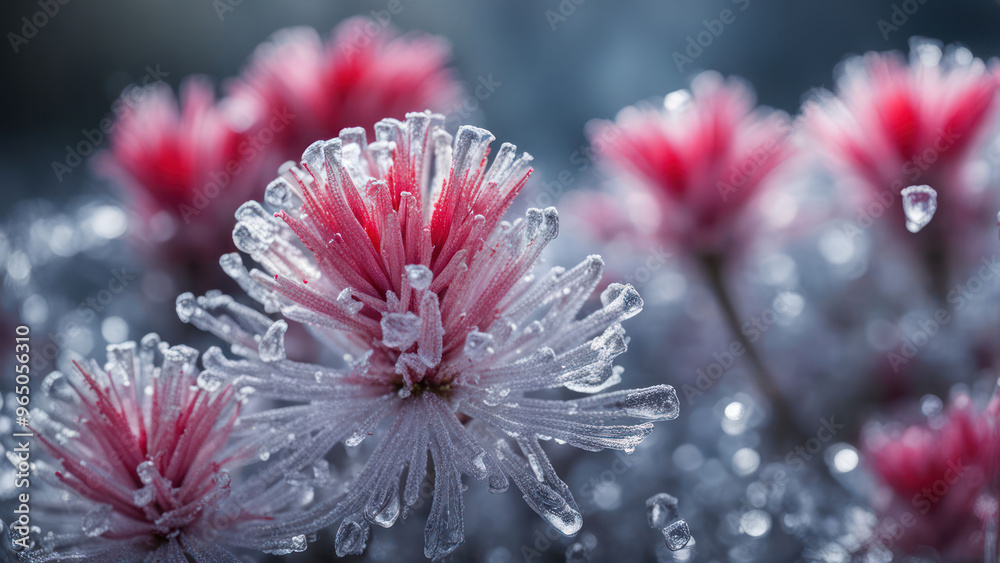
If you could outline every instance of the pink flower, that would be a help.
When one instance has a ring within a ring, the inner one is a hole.
[[[57,470],[41,463],[38,472],[46,483],[70,493],[61,500],[52,501],[55,512],[48,521],[50,529],[61,519],[69,530],[43,541],[43,549],[29,553],[29,561],[76,559],[185,561],[185,554],[200,562],[233,561],[233,555],[216,543],[281,551],[289,544],[261,543],[234,533],[237,523],[272,519],[278,512],[273,503],[226,505],[233,490],[228,469],[244,465],[248,452],[229,442],[240,409],[231,386],[210,391],[196,384],[198,352],[185,346],[170,347],[151,334],[138,346],[133,342],[108,347],[107,371],[99,369],[96,362],[74,363],[74,373],[50,375],[44,385],[54,406],[43,413],[35,410],[40,441],[60,466]],[[300,550],[305,548],[305,537],[296,540]]]
[[[720,253],[722,249],[741,242],[748,206],[759,195],[775,168],[789,157],[790,151],[786,138],[791,129],[784,113],[755,109],[754,95],[746,84],[734,78],[725,79],[715,72],[705,72],[694,78],[690,92],[682,90],[666,96],[663,108],[632,106],[620,111],[614,123],[599,120],[589,124],[587,133],[592,145],[612,169],[626,173],[639,180],[647,205],[629,205],[628,213],[638,228],[693,253]]]
[[[964,48],[951,48],[943,55],[940,45],[924,40],[914,40],[911,44],[910,62],[896,52],[868,54],[850,59],[843,64],[837,84],[837,97],[829,96],[806,106],[805,122],[820,151],[842,169],[861,181],[873,195],[888,193],[891,200],[906,186],[927,184],[939,192],[941,221],[954,223],[977,205],[963,178],[964,167],[978,142],[989,128],[997,106],[997,74]],[[893,207],[901,212],[898,202]]]
[[[258,47],[242,76],[231,85],[232,96],[264,107],[261,113],[286,110],[295,116],[289,128],[282,133],[285,157],[295,159],[312,141],[336,137],[342,128],[359,126],[367,129],[370,139],[376,121],[386,117],[403,118],[404,113],[429,109],[439,111],[449,109],[463,92],[447,66],[451,55],[447,43],[438,38],[421,34],[398,36],[395,30],[370,19],[358,17],[347,20],[335,29],[330,40],[324,43],[312,28],[289,28],[275,33],[271,40]]]
[[[986,411],[976,412],[969,395],[956,396],[945,414],[934,417],[926,424],[912,425],[905,428],[878,427],[869,432],[864,444],[865,454],[872,469],[886,489],[875,504],[883,516],[882,523],[909,521],[902,536],[885,539],[889,525],[876,528],[876,536],[870,541],[875,545],[888,542],[887,548],[910,553],[919,546],[930,546],[947,555],[967,557],[982,549],[982,530],[987,508],[995,505],[1000,435],[997,424],[1000,402],[996,398]]]
[[[216,104],[210,83],[196,78],[187,81],[182,88],[179,105],[169,87],[162,84],[126,92],[122,99],[136,101],[127,103],[111,137],[111,150],[100,163],[99,170],[125,188],[131,209],[144,228],[134,230],[144,252],[170,264],[191,265],[198,274],[198,265],[209,261],[209,257],[231,248],[228,225],[233,212],[259,185],[259,168],[265,159],[250,158],[252,145],[245,110],[240,116],[234,107]]]
[[[601,306],[580,319],[576,317],[599,282],[604,264],[594,255],[575,267],[535,271],[542,250],[559,233],[556,209],[529,209],[524,217],[510,223],[501,220],[530,174],[530,157],[506,142],[489,163],[490,132],[461,126],[455,139],[443,129],[443,115],[409,113],[405,122],[387,118],[376,125],[376,142],[368,144],[364,128],[344,129],[338,138],[314,143],[304,152],[301,167],[292,167],[268,187],[264,200],[278,218],[253,201],[240,208],[233,240],[265,269],[247,272],[238,253],[222,256],[221,265],[265,309],[310,326],[348,361],[340,370],[286,360],[284,341],[288,323],[270,320],[225,296],[182,294],[177,301],[178,317],[227,340],[242,358],[234,362],[214,353],[206,357],[206,373],[220,382],[253,389],[255,397],[293,402],[297,406],[260,413],[278,438],[293,432],[304,444],[269,444],[265,435],[257,443],[271,457],[287,449],[285,458],[303,463],[325,456],[338,442],[353,448],[376,433],[378,444],[342,499],[320,505],[280,532],[309,533],[339,521],[335,547],[339,556],[363,551],[373,524],[388,528],[416,501],[431,458],[435,493],[425,532],[425,556],[439,560],[457,548],[464,539],[462,474],[487,482],[492,492],[503,492],[513,480],[528,504],[563,534],[577,533],[583,517],[567,485],[556,474],[538,440],[552,439],[587,450],[616,449],[631,451],[653,429],[650,421],[675,419],[680,406],[671,386],[601,392],[621,381],[621,369],[612,363],[628,346],[621,322],[640,312],[643,303],[634,287],[614,283],[601,294]],[[560,387],[593,396],[565,400],[537,398],[533,392]]]

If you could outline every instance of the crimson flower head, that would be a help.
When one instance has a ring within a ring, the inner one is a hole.
[[[289,168],[266,189],[265,202],[276,214],[252,201],[239,209],[233,240],[265,269],[247,272],[238,253],[222,257],[222,266],[267,310],[312,327],[336,350],[347,353],[345,368],[333,369],[286,360],[284,348],[286,321],[268,322],[226,296],[178,297],[178,316],[227,340],[243,359],[231,361],[214,352],[206,357],[207,373],[221,383],[254,390],[254,396],[298,403],[293,407],[259,414],[277,437],[294,432],[298,445],[258,443],[271,457],[287,446],[287,458],[301,464],[324,455],[340,441],[353,448],[373,434],[383,436],[344,497],[321,505],[279,533],[308,533],[338,521],[337,554],[359,553],[364,549],[372,524],[389,528],[405,508],[417,502],[430,457],[433,463],[434,497],[425,533],[425,556],[439,560],[463,542],[463,474],[487,481],[492,492],[504,491],[512,479],[528,504],[563,534],[578,532],[583,519],[567,485],[556,474],[539,442],[552,439],[591,451],[607,448],[631,451],[653,429],[650,421],[672,419],[678,415],[678,402],[672,386],[601,392],[620,381],[622,369],[613,364],[628,342],[620,322],[639,313],[643,302],[633,287],[614,283],[601,294],[602,306],[582,318],[576,317],[599,282],[604,264],[597,255],[570,269],[535,270],[541,251],[559,232],[556,209],[529,209],[525,217],[509,223],[501,219],[528,178],[530,157],[506,142],[489,163],[490,132],[462,126],[455,139],[443,129],[443,115],[409,113],[405,122],[387,118],[376,125],[376,141],[369,145],[364,128],[345,129],[338,138],[314,143],[304,153],[301,166]],[[533,396],[535,391],[561,388],[594,396],[564,400]]]
[[[766,181],[791,152],[787,137],[791,130],[786,114],[755,108],[755,97],[747,84],[734,78],[725,79],[715,72],[705,72],[694,78],[690,90],[680,90],[667,95],[662,108],[631,106],[620,111],[614,122],[596,121],[589,124],[587,133],[592,145],[614,172],[627,174],[638,181],[638,186],[648,203],[644,206],[631,206],[627,213],[639,229],[690,252],[719,254],[727,246],[738,245],[747,226],[746,219],[748,204],[760,194]]]
[[[849,59],[841,67],[836,96],[826,95],[807,107],[805,122],[817,147],[833,164],[861,181],[873,195],[886,194],[894,197],[910,185],[928,185],[939,193],[940,211],[944,221],[954,223],[977,206],[962,175],[970,154],[989,127],[997,106],[997,73],[965,48],[951,47],[945,53],[937,43],[915,38],[911,43],[909,62],[897,52],[873,53]]]
[[[324,42],[312,28],[288,28],[275,33],[271,40],[259,46],[240,78],[231,85],[231,93],[235,98],[263,107],[262,113],[285,108],[297,117],[282,135],[286,158],[296,158],[312,141],[334,137],[345,127],[365,127],[371,137],[375,123],[385,117],[402,118],[407,112],[427,110],[443,111],[450,108],[460,96],[462,89],[447,66],[450,60],[450,51],[446,42],[439,38],[422,34],[399,35],[391,26],[367,18],[357,17],[345,21],[335,29],[329,41]]]
[[[75,363],[73,373],[51,375],[44,384],[55,407],[39,415],[39,438],[59,466],[55,471],[46,465],[38,473],[52,485],[67,491],[69,500],[52,507],[77,529],[50,539],[44,549],[32,553],[28,560],[39,561],[75,559],[185,561],[185,554],[198,561],[233,561],[230,553],[216,544],[212,517],[232,491],[227,467],[239,461],[239,454],[229,447],[229,437],[239,409],[230,387],[210,392],[195,385],[197,352],[185,346],[169,347],[151,334],[138,346],[133,342],[109,347],[107,370],[100,369],[95,362]]]
[[[927,422],[902,428],[890,425],[876,427],[865,436],[864,451],[870,467],[886,489],[875,504],[886,521],[902,522],[906,529],[901,537],[893,532],[886,539],[887,529],[876,528],[872,543],[898,552],[913,552],[918,546],[931,546],[944,555],[967,557],[982,550],[984,521],[995,512],[1000,448],[1000,402],[996,398],[985,411],[977,411],[968,395],[962,394],[955,397],[944,414],[932,416]]]
[[[236,111],[234,105],[217,103],[211,85],[205,79],[193,78],[184,83],[178,100],[168,86],[160,84],[127,92],[123,99],[129,100],[116,123],[110,142],[111,151],[100,162],[99,170],[122,186],[131,209],[144,228],[133,230],[143,250],[170,264],[190,265],[194,268],[230,245],[227,232],[218,228],[246,198],[255,183],[255,167],[261,165],[247,122],[252,117],[245,111]]]

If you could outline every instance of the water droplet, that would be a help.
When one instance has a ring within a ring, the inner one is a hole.
[[[384,507],[373,519],[374,523],[384,528],[389,528],[395,523],[400,513],[401,505],[399,499],[398,494],[393,493],[390,500],[389,504]]]
[[[666,493],[659,493],[647,499],[646,503],[648,523],[651,528],[660,529],[666,527],[668,523],[678,518],[678,499]]]
[[[663,534],[667,547],[672,551],[677,551],[684,548],[688,544],[691,539],[691,535],[689,527],[685,520],[680,519],[665,527],[661,530]]]
[[[903,208],[906,218],[906,228],[912,233],[918,232],[930,222],[935,213],[937,206],[937,192],[928,185],[909,186],[902,190]]]

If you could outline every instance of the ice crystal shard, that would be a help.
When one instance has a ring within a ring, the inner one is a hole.
[[[305,551],[307,547],[307,537],[303,534],[285,539],[271,540],[263,548],[264,553],[275,555],[288,555],[292,553]]]
[[[672,551],[677,551],[684,548],[691,541],[691,535],[689,527],[685,520],[680,519],[663,528],[662,531],[666,545]]]
[[[335,541],[335,550],[338,557],[344,557],[348,555],[355,555],[363,553],[367,543],[370,531],[370,527],[364,519],[359,517],[351,517],[343,521],[336,534]]]
[[[671,420],[676,418],[680,411],[678,398],[673,387],[666,385],[660,385],[633,392],[627,395],[625,399],[625,406],[629,415],[641,418],[656,420]]]
[[[267,362],[273,362],[285,359],[285,351],[284,336],[288,327],[287,322],[278,320],[270,327],[260,341],[258,350],[261,360]]]
[[[672,521],[678,518],[678,499],[666,493],[659,493],[649,498],[646,502],[648,522],[650,527],[660,529],[665,528]]]
[[[901,191],[904,213],[906,217],[906,229],[912,233],[917,233],[927,225],[933,217],[937,208],[937,192],[928,185],[921,185],[907,187]]]

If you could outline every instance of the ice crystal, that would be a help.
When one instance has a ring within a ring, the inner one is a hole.
[[[930,222],[937,209],[937,192],[929,186],[925,185],[907,187],[901,191],[904,213],[906,217],[906,227],[909,232],[914,233],[918,232]]]
[[[433,500],[425,530],[425,556],[438,560],[463,542],[463,474],[487,482],[492,492],[505,491],[512,480],[528,505],[564,535],[580,530],[582,515],[567,485],[557,476],[539,442],[547,438],[592,451],[610,448],[631,452],[652,429],[651,421],[672,419],[678,415],[678,400],[671,386],[598,393],[621,380],[622,369],[613,364],[628,342],[620,322],[638,313],[643,302],[632,286],[612,283],[601,295],[601,307],[581,318],[577,316],[600,281],[604,262],[595,255],[573,268],[534,272],[540,253],[559,231],[556,209],[529,209],[523,218],[510,223],[500,221],[530,173],[530,157],[506,143],[487,166],[491,133],[474,127],[460,127],[455,140],[442,129],[442,116],[411,112],[404,123],[389,118],[376,125],[376,141],[368,145],[363,129],[345,129],[337,139],[314,143],[304,152],[301,166],[285,167],[265,199],[278,207],[273,219],[254,201],[240,210],[233,240],[265,269],[246,271],[235,254],[221,259],[228,273],[268,311],[308,325],[349,359],[339,372],[281,358],[271,348],[264,358],[262,335],[277,330],[269,319],[221,294],[177,298],[182,319],[227,340],[240,359],[228,360],[216,348],[205,355],[208,378],[255,390],[255,396],[290,401],[300,405],[253,414],[280,435],[290,431],[303,438],[284,450],[279,470],[296,469],[323,457],[337,442],[355,447],[376,434],[381,437],[345,495],[319,503],[285,526],[259,533],[306,533],[339,522],[335,545],[338,555],[362,552],[373,524],[390,527],[404,508],[413,505],[433,464]],[[532,397],[532,391],[561,388],[594,395],[566,400]],[[265,436],[259,436],[255,445],[273,454]]]

